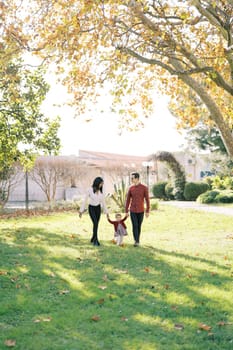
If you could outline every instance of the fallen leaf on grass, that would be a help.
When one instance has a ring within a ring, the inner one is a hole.
[[[173,306],[172,304],[171,309],[177,311],[178,310],[178,306],[174,305]]]
[[[169,284],[165,284],[164,287],[165,289],[169,289],[170,285],[169,287]]]
[[[97,302],[99,305],[102,305],[104,302],[105,301],[104,298],[99,299]]]
[[[100,320],[100,317],[97,315],[93,315],[91,318],[91,320],[96,322]]]
[[[9,273],[6,271],[0,271],[0,275],[7,275]]]
[[[181,324],[175,324],[174,327],[176,330],[183,330],[184,328],[185,327]]]
[[[198,327],[200,330],[209,331],[210,331],[212,327],[207,325],[203,323],[200,323]]]
[[[102,285],[97,287],[100,289],[104,290],[108,287],[107,286]]]
[[[128,274],[128,270],[124,270],[116,269],[115,272],[117,273],[124,274]]]
[[[47,322],[51,322],[52,318],[50,317],[43,317],[45,318],[40,318],[36,319],[33,321],[34,323]]]
[[[145,272],[149,273],[150,271],[149,267],[145,267],[144,270]]]
[[[104,275],[103,278],[104,281],[108,281],[108,276],[106,275]]]
[[[139,296],[138,298],[140,301],[145,302],[146,299],[145,296]]]
[[[191,279],[192,278],[192,274],[187,274],[187,277]]]
[[[11,282],[13,282],[13,283],[17,281],[19,278],[20,277],[16,276],[11,278]]]
[[[217,272],[211,272],[211,276],[217,276],[218,275]]]
[[[16,341],[12,339],[8,339],[3,343],[8,347],[14,347],[16,345]]]
[[[212,338],[213,340],[214,338],[214,333],[213,332],[209,332],[208,335],[208,337]]]
[[[29,284],[25,284],[25,288],[30,291],[31,289],[30,285]]]
[[[63,290],[59,291],[60,296],[61,295],[65,295],[70,293],[70,291],[68,290]]]
[[[128,320],[129,319],[123,316],[122,318],[121,316],[121,321],[127,322]]]

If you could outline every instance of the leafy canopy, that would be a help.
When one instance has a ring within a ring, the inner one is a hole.
[[[210,122],[219,129],[228,153],[233,157],[233,139],[231,134],[233,118],[233,31],[232,26],[233,6],[232,1],[220,0],[211,1],[193,0],[188,1],[176,0],[132,0],[124,2],[117,0],[90,0],[70,1],[62,0],[49,2],[41,0],[27,2],[23,0],[18,7],[18,0],[13,0],[10,12],[6,13],[9,21],[8,29],[16,38],[21,47],[33,51],[48,61],[55,63],[57,72],[73,97],[78,113],[82,113],[91,102],[95,102],[98,98],[101,88],[108,88],[113,97],[112,108],[121,115],[126,126],[133,120],[140,123],[140,117],[152,114],[154,109],[153,100],[156,89],[171,96],[171,107],[179,118],[179,127],[194,126],[200,119],[206,123]]]

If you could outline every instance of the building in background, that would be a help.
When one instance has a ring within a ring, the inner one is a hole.
[[[134,156],[84,150],[80,150],[78,156],[73,155],[69,156],[48,156],[38,157],[38,162],[44,162],[47,168],[52,167],[52,164],[56,165],[59,176],[51,177],[50,182],[57,180],[54,200],[69,200],[80,199],[91,184],[95,177],[100,176],[104,178],[105,184],[105,193],[113,193],[113,185],[124,179],[127,185],[130,185],[130,176],[131,172],[136,171],[141,174],[141,181],[147,184],[151,187],[155,182],[167,180],[169,176],[169,172],[165,164],[161,162],[148,162],[148,156]],[[210,174],[211,166],[205,156],[196,155],[192,156],[184,152],[174,152],[173,154],[181,165],[184,167],[187,181],[200,181],[205,174]],[[40,202],[47,201],[46,195],[36,176],[40,176],[33,171],[28,173],[28,198],[30,202]],[[10,193],[9,202],[25,202],[26,183],[25,176]],[[48,175],[49,170],[46,170]]]

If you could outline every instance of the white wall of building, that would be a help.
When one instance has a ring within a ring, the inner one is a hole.
[[[92,182],[95,177],[100,176],[104,178],[105,194],[113,193],[114,177],[113,171],[109,167],[109,170],[101,170],[100,166],[96,167],[95,166],[86,164],[86,171],[85,175],[77,179],[77,187],[75,188],[68,187],[62,183],[58,184],[55,199],[58,200],[70,200],[82,198],[87,189],[92,185]],[[186,174],[186,179],[188,182],[193,181],[201,181],[201,173],[210,170],[210,165],[206,159],[208,158],[196,155],[192,156],[183,152],[178,152],[173,154],[180,164],[184,167]],[[22,178],[20,181],[10,193],[9,202],[24,202],[25,198],[26,186],[25,175],[19,174],[19,179]],[[29,201],[35,201],[42,202],[47,201],[46,197],[39,185],[32,180],[29,173],[28,179]],[[163,176],[165,164],[161,163],[157,165],[161,170],[160,174],[157,173],[155,168],[151,167],[149,180],[151,185],[156,182],[163,180]]]

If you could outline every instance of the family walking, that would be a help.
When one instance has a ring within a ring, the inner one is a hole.
[[[101,208],[107,216],[108,221],[114,226],[114,239],[117,245],[121,246],[123,243],[123,239],[127,234],[127,228],[125,222],[129,215],[130,216],[135,247],[139,246],[140,242],[141,228],[144,217],[144,215],[148,218],[150,209],[150,203],[148,187],[141,183],[139,173],[135,172],[131,174],[131,179],[132,185],[129,187],[126,198],[125,211],[125,215],[122,219],[121,213],[117,213],[115,216],[115,220],[111,220],[107,208],[103,191],[104,180],[100,177],[95,178],[91,187],[87,191],[79,212],[80,219],[87,206],[88,208],[88,212],[92,222],[93,227],[91,241],[94,246],[99,246],[100,244],[98,237],[98,228],[101,215]]]

